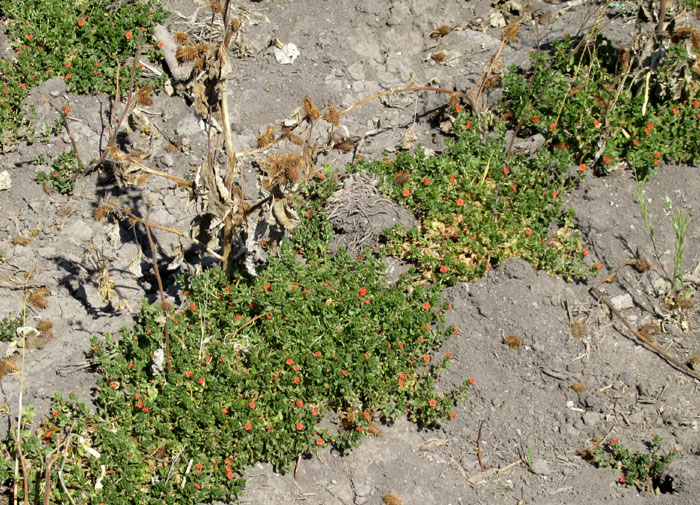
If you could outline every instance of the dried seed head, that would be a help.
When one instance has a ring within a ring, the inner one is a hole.
[[[344,140],[342,141],[334,144],[333,148],[346,153],[351,151],[354,149],[354,145],[352,141],[348,140]]]
[[[504,29],[503,34],[503,40],[506,42],[513,42],[517,41],[517,36],[520,29],[520,23],[516,23],[509,26]]]
[[[29,241],[30,240],[26,237],[21,235],[16,235],[12,237],[11,241],[13,245],[17,245],[24,246],[28,245]]]
[[[162,310],[164,313],[168,313],[171,312],[173,307],[171,303],[165,300],[164,300],[160,302],[160,306]]]
[[[149,174],[147,173],[142,173],[137,176],[135,181],[135,185],[139,187],[143,187],[149,178]]]
[[[647,260],[643,258],[640,258],[636,260],[634,264],[634,268],[639,272],[645,272],[653,269],[653,267]]]
[[[331,104],[326,112],[323,116],[323,119],[329,123],[333,124],[334,126],[338,126],[340,121],[340,113],[336,107]]]
[[[696,371],[700,371],[700,356],[696,355],[692,355],[688,360],[687,364],[689,368]]]
[[[93,218],[98,221],[102,221],[106,220],[113,210],[111,206],[106,204],[100,204],[93,213]]]
[[[241,27],[243,22],[242,17],[239,16],[231,19],[231,28],[234,33],[239,31]]]
[[[501,79],[501,75],[492,75],[484,81],[484,87],[487,89],[492,88],[496,86],[500,83]]]
[[[36,329],[40,332],[41,336],[47,338],[52,338],[54,335],[53,327],[54,325],[52,321],[46,320],[42,320],[36,325]]]
[[[351,411],[347,411],[340,421],[344,429],[347,431],[354,429],[355,425],[355,421],[357,417],[357,412]]]
[[[380,426],[375,422],[371,421],[368,426],[367,429],[368,434],[369,434],[376,437],[380,436],[382,433]]]
[[[176,51],[175,55],[177,62],[181,65],[187,62],[195,60],[198,55],[198,50],[196,46],[180,46]]]
[[[682,310],[687,310],[695,307],[695,302],[691,299],[687,297],[680,295],[682,296],[678,296],[676,301],[677,303],[678,308]]]
[[[257,148],[263,148],[271,144],[274,140],[274,125],[269,125],[265,133],[261,134],[257,139]]]
[[[393,180],[393,184],[397,186],[402,186],[410,180],[410,172],[408,171],[402,171],[404,172],[400,172],[395,175]]]
[[[570,326],[570,330],[571,336],[575,339],[579,339],[583,338],[584,334],[584,329],[582,323],[579,321],[573,321]]]
[[[580,393],[586,390],[588,388],[587,387],[584,383],[576,381],[572,383],[571,387],[575,392]]]
[[[174,36],[174,40],[179,44],[182,45],[187,44],[191,44],[189,37],[186,32],[180,31],[176,31],[173,36]]]
[[[290,153],[284,157],[284,178],[287,182],[294,183],[298,181],[299,175],[301,170],[302,162],[302,157],[298,154],[294,153]]]
[[[448,34],[452,31],[452,28],[447,25],[443,24],[434,29],[430,34],[430,38],[436,39],[440,38]]]
[[[694,50],[700,50],[700,33],[696,30],[695,29],[692,33],[690,38],[691,44]]]
[[[460,93],[452,93],[449,98],[448,100],[448,104],[452,109],[456,108],[460,103],[461,97],[460,99],[461,95]]]
[[[300,146],[304,144],[304,139],[300,136],[290,131],[288,135],[287,134],[287,138],[292,144]]]
[[[563,141],[561,141],[554,144],[553,145],[554,148],[558,150],[567,151],[570,149],[570,145],[567,143]]]
[[[153,105],[153,101],[151,97],[153,90],[152,86],[147,85],[142,87],[137,91],[136,95],[137,103],[142,106],[149,106]]]
[[[517,349],[522,345],[522,341],[521,340],[518,336],[514,335],[509,335],[504,338],[504,343],[510,347],[512,349]]]
[[[303,106],[305,115],[305,119],[311,122],[318,120],[320,116],[320,112],[318,108],[316,108],[312,100],[306,95],[303,100]]]
[[[606,103],[604,99],[597,95],[594,95],[594,100],[598,106],[604,109],[606,108]]]
[[[50,295],[50,291],[45,288],[38,288],[32,292],[29,296],[29,302],[34,306],[41,309],[44,309],[48,307],[48,301],[47,299]]]
[[[592,450],[588,448],[583,448],[578,450],[578,453],[584,461],[591,463],[595,462],[596,458]]]
[[[403,503],[401,499],[397,496],[393,494],[386,494],[382,496],[382,499],[385,505],[403,505]]]
[[[213,15],[222,14],[223,14],[224,10],[224,7],[219,0],[210,0],[209,3],[209,8]]]
[[[444,62],[447,56],[447,52],[445,50],[441,50],[436,52],[431,55],[431,59],[432,59],[437,62]]]
[[[656,324],[647,323],[638,328],[638,332],[644,337],[649,340],[651,340],[660,333],[661,330],[660,325]]]
[[[18,371],[18,367],[16,363],[11,359],[7,358],[0,361],[0,379],[6,375],[11,373],[15,373]]]

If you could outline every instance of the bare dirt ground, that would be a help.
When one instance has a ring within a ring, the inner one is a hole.
[[[597,282],[627,260],[642,257],[655,262],[630,173],[621,170],[601,179],[591,176],[569,200],[594,261],[603,265],[600,276],[586,284],[568,284],[515,259],[508,261],[477,282],[459,284],[445,291],[448,321],[460,331],[445,347],[457,361],[442,381],[447,386],[473,376],[476,386],[456,410],[457,418],[437,430],[421,430],[405,421],[382,427],[382,436],[370,438],[346,457],[327,449],[301,462],[297,480],[260,465],[250,469],[241,503],[374,504],[387,492],[399,496],[404,504],[629,503],[693,504],[700,495],[700,397],[697,383],[639,344],[627,328],[589,291]],[[545,31],[525,22],[516,41],[501,53],[506,64],[528,65],[528,51],[541,44],[588,29],[598,8],[593,2],[508,2],[497,10],[487,2],[442,0],[368,2],[341,0],[239,2],[246,10],[246,57],[236,59],[229,89],[235,146],[240,152],[252,148],[258,135],[287,116],[307,94],[318,104],[347,105],[378,92],[418,84],[469,91],[498,47],[502,28],[490,26],[491,14],[505,11],[507,21],[549,15]],[[9,170],[13,187],[0,193],[0,317],[21,312],[25,272],[31,273],[30,287],[49,289],[48,308],[29,307],[28,325],[50,319],[56,336],[27,353],[23,401],[45,414],[54,392],[74,392],[85,401],[92,401],[96,377],[84,367],[91,338],[133,323],[133,313],[119,309],[120,300],[102,301],[98,284],[106,267],[125,302],[136,311],[142,297],[156,298],[146,237],[125,224],[92,219],[99,199],[115,198],[144,217],[152,205],[151,221],[185,231],[196,212],[186,193],[164,180],[152,177],[145,186],[117,189],[106,172],[79,179],[75,196],[48,195],[34,179],[41,153],[51,158],[71,147],[64,132],[56,132],[0,157],[1,170]],[[348,135],[360,138],[356,152],[331,154],[319,160],[340,169],[359,154],[371,159],[396,150],[414,123],[418,143],[439,152],[445,138],[439,127],[446,108],[445,97],[420,93],[393,96],[358,107],[344,122]],[[658,274],[626,268],[599,289],[609,298],[628,295],[622,314],[636,328],[648,323],[661,325],[655,343],[682,362],[700,353],[697,310],[680,312],[663,308]],[[162,93],[144,110],[157,133],[147,137],[136,131],[123,137],[125,145],[149,153],[149,166],[183,177],[191,177],[206,149],[206,132],[183,98]],[[672,269],[674,235],[665,199],[693,214],[688,229],[685,270],[699,278],[700,237],[694,215],[700,204],[700,184],[696,167],[661,166],[644,191],[664,263]],[[595,437],[617,438],[632,449],[642,449],[653,433],[662,436],[664,449],[676,448],[678,455],[668,468],[668,493],[653,497],[619,485],[617,470],[596,469],[577,452],[592,445]],[[57,114],[41,98],[69,104],[76,119],[70,125],[84,158],[97,157],[104,140],[110,105],[108,96],[75,96],[66,92],[62,81],[51,80],[32,91],[36,125],[54,124]],[[177,299],[173,274],[212,260],[182,256],[189,244],[172,234],[156,231],[168,296]],[[205,30],[208,15],[189,0],[169,1],[173,29]],[[634,35],[634,17],[608,18],[604,32],[617,44]],[[20,377],[11,373],[0,381],[0,400],[16,415]],[[300,55],[292,64],[279,64],[269,43],[275,38],[298,45]],[[446,36],[435,40],[428,34],[442,23],[456,28]],[[508,335],[518,336],[523,344],[514,350],[503,342]],[[429,57],[441,48],[451,56],[440,64]],[[169,153],[166,139],[176,140],[183,149]],[[12,244],[16,235],[27,236],[28,245]],[[256,170],[250,159],[242,161],[244,170]],[[574,392],[573,382],[585,384],[585,391]],[[477,459],[478,439],[484,468]]]

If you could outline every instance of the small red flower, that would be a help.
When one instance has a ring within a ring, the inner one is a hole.
[[[424,355],[422,359],[423,359],[423,361],[427,363],[430,362],[431,359],[430,356],[426,355]]]
[[[194,483],[194,487],[199,490],[201,490],[201,488],[200,484],[196,483]]]
[[[403,387],[404,385],[404,381],[403,379],[399,379],[398,382],[399,387]]]
[[[584,250],[583,253],[583,255],[584,257],[588,257],[590,253],[589,252],[588,250]]]
[[[550,130],[552,130],[552,131],[556,130],[557,125],[555,124],[557,123],[551,123],[549,126]]]
[[[196,309],[196,305],[195,303],[191,303],[189,307],[190,311],[195,311]]]
[[[366,359],[370,359],[370,354],[368,353],[364,353],[364,358]]]
[[[315,407],[314,406],[311,410],[312,415],[317,416],[318,414],[318,409]]]
[[[359,293],[360,296],[364,296],[368,293],[367,292],[366,288],[360,288]]]
[[[70,61],[67,61],[64,66],[66,67],[64,68],[71,68],[72,64]]]
[[[462,206],[464,205],[464,201],[460,198],[456,200],[456,205],[458,206]]]
[[[449,270],[449,269],[446,265],[442,265],[439,270],[440,272],[444,274],[448,272]]]
[[[322,353],[318,351],[314,353],[314,357],[321,357],[322,355]]]
[[[231,289],[229,285],[228,285],[224,288],[224,292],[226,293],[230,293],[230,289]]]
[[[296,290],[298,289],[298,285],[293,284],[291,285],[290,286],[290,290]]]
[[[133,36],[132,32],[128,31],[130,32],[126,32],[125,36],[127,40],[130,40]]]
[[[244,429],[247,431],[250,431],[252,429],[252,425],[251,423],[247,423],[244,425]]]
[[[661,155],[661,153],[657,151],[653,155],[655,159],[659,159]]]
[[[580,89],[576,88],[572,90],[572,94],[576,94],[580,91],[578,90]]]
[[[164,45],[162,41],[157,43],[157,47],[160,49],[162,49]]]
[[[296,406],[299,407],[303,407],[304,403],[302,400],[297,400],[296,402]]]
[[[626,484],[626,477],[623,475],[622,474],[619,478],[619,483],[623,485]]]
[[[397,345],[400,348],[398,349],[402,349],[404,348],[404,344],[402,342],[398,342]]]
[[[143,405],[143,401],[140,400],[136,402],[136,407],[140,409],[142,409],[144,404]]]
[[[193,375],[193,371],[187,371],[186,373],[186,377],[191,378]]]
[[[198,382],[201,386],[202,385],[205,383],[205,379],[202,377],[201,376],[198,380]]]
[[[602,269],[602,264],[599,263],[595,265],[595,268],[598,270]]]
[[[430,399],[429,402],[428,401],[430,407],[434,407],[438,404],[437,403],[435,399]]]
[[[29,34],[26,36],[27,40],[31,40],[35,37],[31,34]]]
[[[235,321],[240,321],[242,318],[242,316],[238,315],[237,314],[234,318]]]
[[[449,181],[450,183],[451,181],[451,183],[455,181],[455,176],[453,175],[451,175]]]
[[[696,100],[693,100],[692,104],[695,108],[696,107],[700,106],[700,101]]]
[[[451,413],[450,411],[449,417],[451,420],[455,419],[456,415],[456,414],[453,410]]]
[[[229,471],[228,471],[226,475],[229,480],[233,479],[235,477],[234,473],[233,473]]]
[[[341,371],[344,376],[347,377],[348,375],[348,374],[347,370],[343,370]]]
[[[445,352],[445,356],[448,358],[453,358],[453,355],[449,352]]]
[[[319,172],[319,173],[316,174],[316,175],[319,180],[323,180],[325,179],[325,175],[324,174]]]
[[[298,431],[302,431],[304,428],[304,427],[303,423],[297,423],[295,426]]]
[[[588,168],[587,165],[582,163],[582,164],[579,165],[579,170],[583,172],[585,172],[587,169]]]
[[[78,22],[78,26],[81,27],[85,25],[87,23],[82,19],[81,18]]]
[[[410,190],[406,188],[402,192],[402,194],[404,197],[408,197],[410,194]]]
[[[143,410],[143,412],[148,413],[150,411],[149,407],[145,407],[141,410]]]
[[[425,178],[423,182],[424,186],[428,186],[430,184],[430,180],[427,178]]]
[[[600,127],[601,124],[599,120],[595,119],[594,118],[594,122],[593,122],[595,127]]]
[[[672,111],[674,115],[677,115],[679,113],[679,109],[675,108],[673,108]]]
[[[224,414],[228,414],[228,410],[225,406],[224,408],[221,408],[221,412]]]
[[[633,141],[633,145],[637,146],[639,145],[639,141],[638,139],[634,139]]]
[[[460,105],[458,105],[455,107],[455,111],[458,113],[461,113],[463,109],[462,108]]]
[[[603,162],[605,163],[609,163],[611,160],[611,158],[607,156],[603,156]]]
[[[428,302],[424,302],[426,303],[423,303],[422,307],[424,310],[428,310],[432,307],[431,306]]]
[[[535,115],[534,117],[533,115],[532,122],[534,123],[538,123],[540,119],[539,118],[539,117]]]
[[[249,408],[254,410],[256,407],[256,406],[255,402],[251,402],[248,404]]]
[[[525,230],[525,234],[526,236],[530,236],[532,235],[532,231],[530,229],[526,229],[528,230]]]
[[[325,443],[324,442],[322,438],[317,438],[316,441],[316,445],[321,446]]]
[[[65,79],[70,79],[72,78],[72,74],[68,73],[66,74],[65,75]]]
[[[469,378],[469,383],[472,385],[474,385],[476,381],[475,380],[474,378]]]
[[[296,376],[293,380],[294,383],[298,385],[301,381],[300,377]]]
[[[285,362],[287,365],[291,365],[290,366],[294,364],[294,360],[290,358],[285,361]]]

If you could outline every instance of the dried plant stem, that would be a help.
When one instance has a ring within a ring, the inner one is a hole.
[[[71,132],[68,122],[68,118],[66,113],[62,110],[58,108],[53,104],[49,103],[50,106],[61,116],[63,125],[69,138],[71,142],[73,151],[76,157],[78,168],[79,173],[83,171],[83,166],[75,140]]]
[[[414,86],[412,87],[390,90],[367,97],[356,102],[344,110],[339,113],[344,116],[358,106],[370,101],[384,96],[403,93],[419,91],[428,91],[444,93],[457,96],[467,101],[475,113],[479,116],[479,111],[470,95],[465,93],[447,89],[424,86]]]
[[[260,318],[277,312],[281,312],[281,310],[274,310],[270,311],[263,313],[262,313],[254,317],[247,322],[241,326],[234,332],[230,335],[232,338],[236,336],[239,332]]]
[[[147,237],[151,251],[154,270],[158,284],[161,307],[165,315],[164,332],[165,336],[167,372],[171,372],[170,340],[169,335],[169,320],[165,310],[166,304],[162,281],[157,262],[157,253],[156,248],[151,236],[149,219],[150,217],[150,206],[149,208],[147,218],[144,222]]]
[[[223,260],[223,256],[220,255],[195,238],[188,237],[186,234],[178,230],[154,223],[148,221],[148,226],[172,233],[187,239],[203,248],[210,254],[220,260]],[[140,222],[145,224],[147,222],[142,218],[138,217],[129,211],[128,214],[129,218],[135,221]]]
[[[186,187],[191,187],[192,183],[181,178],[158,170],[147,167],[131,156],[127,154],[127,158],[130,163],[136,166],[141,170],[148,173],[169,179],[177,183],[178,185]]]
[[[607,306],[622,322],[634,335],[638,340],[650,348],[676,369],[700,381],[700,375],[682,364],[652,342],[646,337],[634,328],[626,319],[615,307],[610,300],[597,289],[597,287],[591,288],[591,293],[595,296]]]
[[[482,429],[486,421],[482,421],[479,426],[477,441],[477,457],[480,468],[482,472],[486,469],[486,467],[483,462],[482,457]]]
[[[17,465],[17,459],[21,465],[23,485],[24,499],[23,501],[24,505],[29,505],[29,493],[28,488],[29,484],[28,473],[25,460],[21,448],[21,437],[20,428],[18,424],[17,434],[16,436],[10,428],[10,434],[12,437],[15,444],[17,455],[15,473],[13,485],[13,500],[18,497],[17,486],[19,479],[19,475]]]

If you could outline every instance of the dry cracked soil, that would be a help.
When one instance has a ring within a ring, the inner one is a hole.
[[[618,170],[605,177],[589,176],[579,190],[567,196],[594,261],[603,265],[598,278],[579,284],[566,283],[513,258],[475,282],[458,284],[443,293],[451,308],[445,316],[459,331],[444,347],[456,360],[441,382],[445,388],[472,376],[476,384],[456,410],[456,419],[435,430],[423,430],[400,420],[343,457],[328,448],[301,462],[297,476],[275,474],[267,464],[251,467],[240,503],[375,504],[391,492],[406,505],[598,503],[655,504],[692,504],[700,501],[700,393],[697,380],[675,369],[640,343],[620,319],[590,291],[600,280],[630,259],[654,257],[630,172]],[[250,149],[267,126],[285,118],[307,94],[317,103],[346,107],[365,96],[415,83],[469,91],[500,45],[501,28],[494,13],[505,12],[505,21],[524,20],[518,40],[506,46],[501,55],[506,65],[528,65],[528,53],[538,45],[589,29],[599,6],[586,0],[569,2],[511,1],[496,6],[484,1],[433,0],[357,1],[352,0],[238,1],[246,10],[245,57],[234,58],[229,90],[235,147],[239,151]],[[79,179],[74,197],[49,194],[34,180],[43,154],[47,159],[70,148],[68,136],[56,131],[1,156],[0,165],[11,174],[12,186],[0,192],[0,317],[20,313],[25,285],[50,291],[47,308],[29,307],[28,325],[50,319],[56,336],[27,352],[23,402],[45,413],[55,392],[75,392],[84,402],[93,401],[96,376],[85,366],[91,338],[131,324],[141,299],[157,297],[147,240],[142,233],[124,223],[92,219],[98,201],[114,197],[144,217],[151,206],[151,221],[185,231],[196,210],[186,194],[166,179],[152,177],[144,187],[117,188],[108,173],[94,173]],[[445,96],[419,93],[386,97],[358,107],[344,122],[348,135],[357,139],[355,152],[326,154],[318,161],[340,168],[359,155],[371,158],[396,151],[412,127],[416,142],[439,153],[445,137],[439,126],[446,108]],[[657,324],[656,344],[682,362],[700,353],[697,310],[667,310],[660,292],[664,283],[654,271],[639,272],[628,265],[598,290],[621,306],[620,313],[635,328]],[[190,177],[206,151],[206,131],[183,97],[161,92],[143,112],[158,134],[124,133],[122,143],[149,154],[149,166],[183,177]],[[697,283],[700,260],[700,236],[694,214],[700,206],[700,184],[696,167],[662,165],[643,191],[664,264],[672,270],[674,236],[666,201],[691,213],[685,255],[685,270]],[[618,484],[619,470],[595,468],[578,451],[592,446],[594,438],[617,438],[633,449],[642,449],[653,433],[662,437],[664,450],[676,449],[678,455],[667,468],[663,495],[644,494]],[[72,96],[60,80],[50,80],[33,90],[26,106],[35,105],[35,125],[54,124],[58,114],[46,102],[71,104],[71,128],[83,158],[97,157],[105,141],[111,96]],[[168,296],[178,301],[173,275],[212,262],[212,258],[182,258],[189,244],[174,234],[153,230],[160,249]],[[205,31],[208,16],[194,1],[168,1],[172,28]],[[634,34],[634,16],[606,17],[603,32],[616,43],[622,43]],[[0,399],[10,416],[16,415],[21,376],[9,373],[0,383]],[[337,228],[339,244],[357,244],[374,223],[356,222]],[[269,41],[294,42],[300,54],[292,64],[279,64]],[[104,301],[100,295],[100,277],[106,267],[124,300]],[[443,23],[455,29],[437,40],[428,35]],[[525,21],[534,14],[547,16],[544,26]],[[440,63],[430,56],[441,49],[450,56]],[[177,139],[181,148],[172,153],[165,139]],[[506,344],[510,335],[521,339],[518,349]],[[398,208],[391,219],[413,220]],[[255,171],[252,160],[243,159],[243,171]],[[12,242],[17,235],[28,237],[26,246]]]

